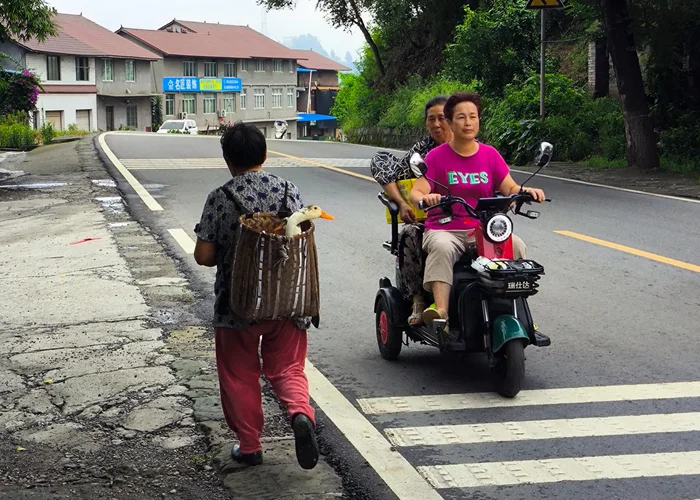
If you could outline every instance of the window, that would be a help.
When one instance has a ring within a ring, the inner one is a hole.
[[[196,105],[195,96],[191,94],[183,95],[182,100],[182,112],[190,114],[196,114]]]
[[[242,89],[240,95],[240,109],[246,109],[247,99],[247,91],[246,89]]]
[[[291,108],[295,107],[295,93],[296,93],[294,88],[288,88],[287,93],[287,107]]]
[[[138,110],[136,105],[131,105],[126,107],[127,123],[127,127],[138,128],[138,119],[137,121]]]
[[[196,61],[185,61],[184,63],[183,72],[183,76],[186,77],[197,77],[197,65]]]
[[[234,62],[228,62],[224,63],[224,77],[227,78],[235,78],[236,76],[236,63]]]
[[[206,61],[204,64],[204,78],[217,78],[218,74],[217,61]]]
[[[265,70],[265,63],[264,59],[256,59],[255,62],[255,71],[258,72],[264,72]]]
[[[90,81],[89,60],[87,57],[76,57],[76,81]]]
[[[175,98],[174,94],[168,94],[166,95],[165,104],[165,114],[169,116],[175,115],[174,114],[174,102]]]
[[[283,63],[281,59],[275,59],[273,63],[273,71],[276,72],[282,72],[283,70]]]
[[[102,81],[113,81],[113,59],[103,59],[103,66]]]
[[[47,56],[47,81],[60,81],[61,79],[60,56]]]
[[[265,89],[263,88],[256,88],[254,91],[254,103],[255,109],[264,109],[265,107]]]
[[[289,73],[293,73],[294,71],[294,62],[293,60],[289,60]]]
[[[216,113],[216,96],[212,94],[204,95],[203,102],[203,112],[206,114],[212,114]]]
[[[125,80],[128,82],[134,82],[135,80],[135,70],[134,61],[132,60],[126,60],[125,63]]]
[[[272,91],[272,108],[282,108],[282,97],[283,89],[281,88],[273,88]]]
[[[248,60],[241,60],[241,71],[248,72]]]
[[[235,94],[224,94],[224,112],[228,113],[232,113],[235,112]]]

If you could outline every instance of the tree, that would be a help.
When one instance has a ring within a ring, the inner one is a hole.
[[[336,28],[343,28],[349,31],[353,27],[357,27],[362,33],[374,56],[376,63],[381,75],[384,76],[385,69],[379,49],[362,17],[362,13],[370,10],[374,3],[374,0],[317,0],[317,8],[325,13],[328,21]],[[257,0],[258,5],[263,5],[269,10],[277,10],[296,7],[297,0]]]
[[[55,9],[51,7],[43,0],[0,0],[0,44],[11,40],[26,41],[33,38],[43,41],[49,36],[57,35],[57,27],[53,18],[56,13]]]
[[[627,165],[647,169],[655,169],[659,167],[659,156],[653,122],[650,114],[634,36],[631,29],[631,18],[626,0],[598,0],[602,16],[609,49],[613,61],[624,118],[627,147]]]

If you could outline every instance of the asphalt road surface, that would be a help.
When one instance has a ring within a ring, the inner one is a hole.
[[[377,199],[378,185],[361,176],[369,176],[368,160],[376,149],[362,146],[310,142],[270,141],[267,169],[298,184],[305,202],[318,204],[337,219],[317,222],[317,243],[320,255],[322,298],[321,329],[310,331],[309,361],[340,394],[325,389],[314,398],[337,427],[337,445],[351,468],[361,469],[366,459],[379,479],[372,486],[377,498],[395,498],[400,484],[427,484],[435,498],[521,499],[526,498],[647,499],[680,500],[700,497],[700,224],[700,204],[543,178],[531,183],[544,189],[553,202],[542,206],[540,220],[515,219],[515,230],[528,244],[530,256],[546,266],[539,293],[529,301],[539,329],[553,338],[550,348],[527,347],[525,390],[514,400],[506,401],[494,395],[490,376],[481,355],[460,362],[440,355],[436,349],[411,343],[396,362],[383,361],[377,350],[373,306],[380,276],[393,277],[393,258],[381,246],[390,235],[383,208]],[[110,149],[163,210],[142,212],[149,225],[165,236],[174,251],[185,254],[208,192],[229,179],[216,138],[115,134],[104,137]],[[214,270],[199,268],[190,257],[192,271],[209,287],[213,282]],[[393,470],[381,465],[392,445],[400,466]],[[352,405],[352,419],[341,418],[343,405]],[[369,422],[374,433],[358,436]],[[403,493],[400,498],[429,498]],[[146,206],[134,195],[132,205]],[[364,439],[373,445],[356,447]]]

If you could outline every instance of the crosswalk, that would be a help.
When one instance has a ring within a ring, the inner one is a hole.
[[[610,488],[617,482],[625,482],[620,491],[633,487],[634,481],[642,481],[640,489],[629,489],[629,496],[615,494],[609,498],[689,499],[700,497],[700,381],[684,382],[587,387],[522,391],[516,398],[507,399],[491,393],[454,394],[365,398],[356,400],[361,412],[380,429],[390,444],[407,458],[422,477],[438,492],[450,498],[525,498],[534,493],[532,489],[518,493],[520,488],[535,487],[546,498],[606,498],[606,494],[587,490],[602,482]],[[587,405],[595,405],[595,411],[604,415],[589,416],[582,409]],[[670,478],[654,492],[652,484]],[[677,491],[668,491],[668,481],[678,485]],[[521,417],[536,414],[544,417],[518,419],[518,411]],[[519,456],[524,446],[529,446],[527,456]],[[624,442],[624,447],[617,449],[615,443]],[[548,492],[547,487],[557,487],[556,491]],[[484,422],[475,421],[478,415]]]

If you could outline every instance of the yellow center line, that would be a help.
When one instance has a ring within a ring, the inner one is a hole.
[[[274,151],[268,150],[268,153],[270,153],[291,159],[304,163],[330,170],[347,175],[351,176],[368,181],[375,182],[374,178],[361,174],[354,172],[341,168],[328,165],[303,158],[298,157]]]
[[[634,255],[694,272],[700,273],[700,266],[669,258],[659,255],[629,247],[599,239],[573,232],[569,231],[554,231],[555,233],[602,246],[624,252]]]

